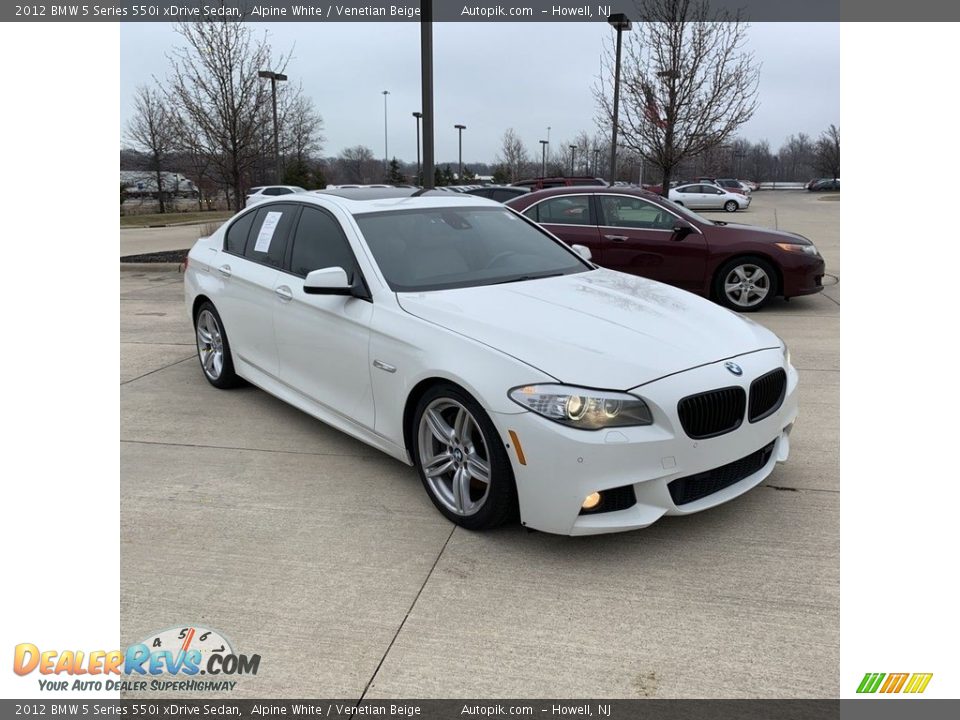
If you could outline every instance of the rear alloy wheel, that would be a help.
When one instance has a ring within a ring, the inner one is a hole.
[[[728,212],[736,212],[739,208],[739,204],[734,200],[728,200],[724,205],[724,210]]]
[[[198,309],[195,324],[198,357],[206,379],[215,387],[222,389],[232,388],[242,384],[242,380],[234,372],[229,343],[218,313],[211,303],[206,302]]]
[[[510,518],[516,506],[515,487],[509,460],[495,428],[482,408],[463,391],[455,386],[443,384],[430,389],[419,402],[415,414],[414,459],[419,475],[434,505],[451,521],[466,528],[478,530],[497,526]]]
[[[777,284],[776,273],[769,263],[758,258],[738,258],[723,266],[717,276],[715,294],[720,303],[733,310],[748,312],[758,310],[769,302],[777,294]]]

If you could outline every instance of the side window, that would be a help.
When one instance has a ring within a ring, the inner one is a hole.
[[[257,212],[249,212],[238,219],[227,229],[224,246],[225,251],[238,255],[243,254],[249,232]]]
[[[246,243],[244,256],[252,261],[276,267],[282,266],[288,238],[297,213],[298,206],[287,204],[285,205],[269,205],[258,210]]]
[[[599,197],[605,226],[638,229],[672,229],[674,222],[673,216],[655,205],[639,198],[628,196],[618,196],[607,195]]]
[[[334,217],[319,209],[307,207],[303,209],[294,237],[290,267],[290,272],[303,277],[313,270],[330,267],[342,267],[352,279],[357,268],[355,258],[339,223]]]
[[[589,209],[589,196],[583,195],[581,196],[561,196],[546,200],[539,204],[539,217],[538,222],[545,223],[576,225],[592,225]]]
[[[526,210],[521,213],[529,219],[535,222],[539,222],[539,209],[540,205],[538,204],[532,206]]]
[[[283,188],[272,187],[265,189],[262,193],[263,195],[274,196],[285,194],[287,191]]]

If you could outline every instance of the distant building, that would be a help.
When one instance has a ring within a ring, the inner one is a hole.
[[[157,186],[156,173],[151,171],[128,171],[120,170],[120,183],[126,187],[127,194],[132,197],[157,197],[158,191]],[[161,172],[164,193],[169,196],[194,197],[198,196],[198,189],[194,183],[182,174],[174,172]]]

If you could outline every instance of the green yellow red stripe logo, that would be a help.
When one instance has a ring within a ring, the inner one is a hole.
[[[933,676],[933,673],[871,673],[867,672],[855,692],[862,694],[870,694],[874,693],[889,694],[903,693],[908,694],[916,694],[923,693]]]

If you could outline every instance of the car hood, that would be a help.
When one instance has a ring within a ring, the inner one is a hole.
[[[775,229],[735,223],[727,223],[723,225],[708,226],[709,230],[748,235],[753,240],[774,243],[788,242],[802,245],[813,244],[809,239],[799,234]]]
[[[509,354],[563,382],[607,389],[628,389],[680,371],[751,352],[781,346],[775,335],[756,323],[687,292],[657,282],[604,269],[584,273],[513,283],[419,293],[398,293],[400,307],[415,316]]]

